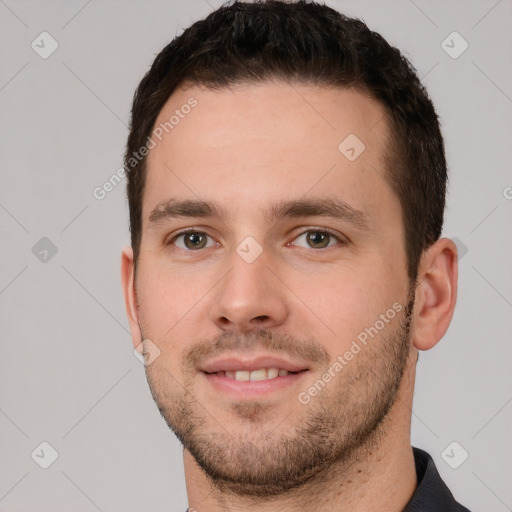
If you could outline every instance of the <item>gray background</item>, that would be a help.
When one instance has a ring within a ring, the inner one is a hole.
[[[217,1],[30,1],[0,0],[0,39],[2,54],[0,73],[1,147],[0,225],[2,240],[0,276],[1,367],[0,428],[1,433],[0,502],[1,511],[184,511],[187,505],[180,446],[161,418],[147,388],[143,365],[134,357],[120,288],[120,249],[129,242],[127,206],[123,182],[99,201],[92,194],[121,167],[133,91],[157,53],[180,30],[221,4]],[[512,315],[511,236],[512,188],[512,5],[511,1],[339,1],[328,2],[332,7],[361,18],[407,54],[425,82],[441,115],[451,176],[444,236],[456,237],[461,250],[459,296],[454,318],[447,335],[435,349],[420,354],[412,424],[412,443],[430,451],[442,475],[457,498],[474,511],[512,511],[512,489],[510,479],[512,404],[511,347]],[[37,37],[47,30],[60,46],[45,60],[30,47],[33,41],[50,49],[50,40]],[[455,59],[445,51],[459,53],[464,42],[457,36],[446,39],[455,30],[470,44],[467,50]],[[38,465],[51,462],[51,449],[39,443],[47,441],[59,455],[47,470]],[[465,449],[470,456],[456,469],[463,457]],[[58,250],[54,255],[49,244],[47,237]]]

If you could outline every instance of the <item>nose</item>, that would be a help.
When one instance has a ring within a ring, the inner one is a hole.
[[[233,250],[229,270],[215,289],[213,296],[214,305],[211,310],[212,320],[220,329],[237,331],[243,333],[258,329],[266,329],[279,326],[285,322],[288,314],[288,308],[286,300],[286,288],[276,274],[275,265],[271,265],[264,252],[254,261],[249,263]]]

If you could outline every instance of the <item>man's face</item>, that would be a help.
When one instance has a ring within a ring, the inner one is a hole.
[[[384,108],[358,91],[278,83],[240,86],[215,92],[197,87],[176,91],[161,112],[155,126],[165,123],[179,109],[179,120],[149,153],[143,205],[143,229],[136,286],[141,337],[156,345],[161,353],[146,369],[150,388],[162,415],[203,469],[219,484],[240,493],[270,495],[297,486],[336,460],[348,461],[357,449],[376,436],[394,400],[409,353],[409,286],[400,203],[383,176],[387,131]],[[217,204],[221,218],[188,209],[188,215],[170,215],[179,200]],[[342,205],[335,216],[319,211],[319,207]],[[198,102],[194,109],[182,108],[192,97]]]

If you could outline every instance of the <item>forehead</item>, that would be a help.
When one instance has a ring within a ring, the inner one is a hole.
[[[384,179],[384,157],[386,153],[387,129],[385,110],[378,102],[358,90],[278,82],[269,82],[261,84],[247,84],[214,90],[195,85],[179,88],[171,96],[158,116],[152,135],[155,144],[147,158],[147,173],[143,212],[143,223],[155,206],[171,197],[196,198],[214,198],[235,209],[250,209],[250,204],[285,199],[296,199],[312,192],[317,196],[326,193],[341,195],[345,201],[369,207],[389,196],[390,191]]]
[[[320,148],[320,139],[324,140],[324,150],[329,143],[337,149],[340,137],[352,133],[372,144],[385,133],[386,119],[384,107],[369,95],[353,88],[323,87],[312,85],[276,81],[259,84],[240,84],[225,88],[213,90],[195,84],[177,88],[162,109],[155,124],[156,129],[160,128],[162,137],[171,142],[179,136],[179,143],[199,145],[220,150],[226,145],[231,145],[238,140],[239,145],[249,149],[251,141],[271,139],[278,134],[280,147],[288,142],[293,146],[307,142]]]

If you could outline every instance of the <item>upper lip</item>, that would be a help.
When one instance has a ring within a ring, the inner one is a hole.
[[[200,370],[206,373],[214,373],[222,371],[252,371],[264,368],[274,368],[286,370],[292,372],[296,372],[309,369],[305,364],[294,362],[275,356],[264,356],[228,356],[220,357],[211,361],[207,362],[200,367]]]

